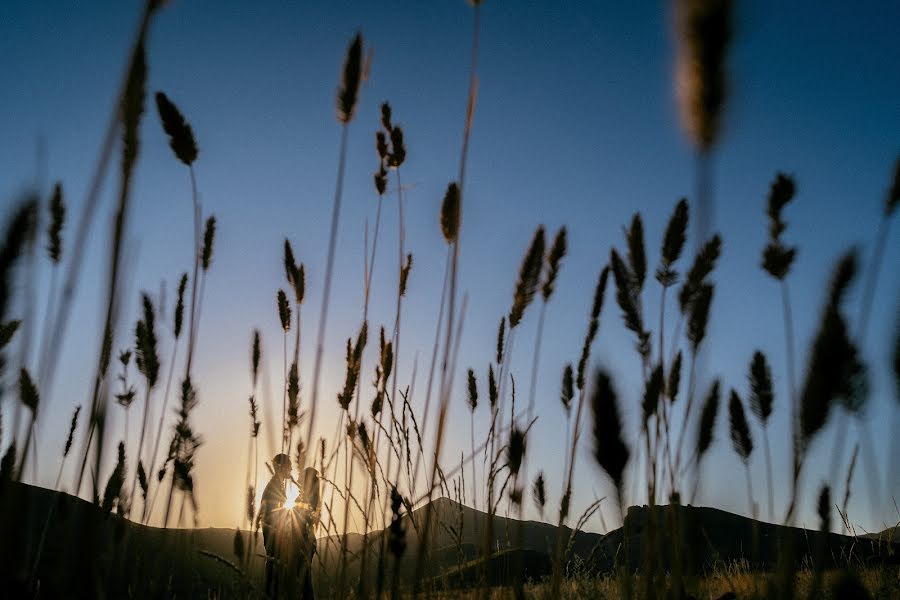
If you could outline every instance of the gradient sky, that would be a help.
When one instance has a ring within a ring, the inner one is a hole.
[[[381,101],[390,101],[408,142],[403,174],[407,212],[407,248],[416,256],[403,313],[400,380],[407,383],[419,357],[415,405],[421,408],[446,255],[437,217],[443,190],[457,174],[468,83],[472,12],[465,2],[271,2],[172,0],[154,22],[148,47],[149,91],[164,90],[190,120],[201,150],[196,166],[203,210],[219,219],[215,254],[206,289],[195,368],[200,402],[193,418],[204,439],[196,471],[201,525],[232,527],[241,521],[247,445],[250,337],[254,327],[263,332],[268,401],[278,406],[283,357],[274,293],[285,286],[280,250],[287,235],[307,271],[300,381],[310,381],[340,132],[334,116],[334,96],[345,45],[358,29],[373,52],[372,69],[350,129],[346,182],[321,390],[320,432],[330,439],[339,413],[334,397],[344,378],[343,341],[358,330],[362,307],[363,230],[375,215],[373,138]],[[569,252],[548,310],[537,387],[538,422],[529,438],[530,473],[544,469],[553,513],[558,509],[566,420],[558,400],[562,368],[578,359],[597,275],[635,210],[644,215],[649,266],[655,268],[664,224],[679,197],[693,197],[693,152],[680,127],[673,95],[673,36],[668,2],[486,2],[482,9],[478,99],[468,166],[461,238],[460,291],[469,295],[444,462],[451,464],[470,445],[464,369],[475,367],[483,399],[499,316],[508,312],[520,260],[536,226],[569,227]],[[786,211],[786,242],[800,246],[790,278],[801,377],[832,265],[854,243],[867,265],[900,142],[899,5],[895,2],[757,2],[739,3],[730,60],[730,94],[715,162],[716,228],[723,235],[706,368],[747,397],[746,370],[755,348],[767,351],[777,384],[771,431],[779,517],[787,504],[789,467],[784,338],[779,287],[758,267],[768,231],[764,207],[770,182],[778,169],[796,176],[798,195]],[[72,218],[79,213],[124,65],[141,2],[35,2],[13,0],[0,3],[0,196],[5,210],[39,174],[36,147],[46,146],[43,189],[61,179]],[[141,289],[157,294],[165,280],[170,313],[177,277],[191,265],[191,211],[188,173],[172,156],[153,105],[148,103],[132,200],[126,306],[115,348],[129,346]],[[870,531],[898,519],[890,496],[900,496],[900,477],[886,468],[900,423],[889,364],[900,294],[900,243],[893,223],[863,350],[871,371],[871,393],[864,423],[876,459],[859,464],[850,503],[850,519]],[[99,338],[114,177],[108,179],[51,397],[43,400],[37,484],[52,485],[72,408],[88,402]],[[592,359],[614,371],[630,440],[636,437],[640,407],[640,363],[620,317],[611,282]],[[723,404],[711,454],[706,461],[700,502],[749,515],[742,465],[730,446]],[[369,326],[393,327],[397,241],[396,196],[385,198]],[[799,522],[815,526],[814,500],[822,480],[833,477],[840,498],[850,449],[862,429],[854,422],[838,474],[829,474],[838,419],[834,418],[812,447]],[[578,452],[574,514],[613,489],[590,457],[590,435]],[[529,309],[517,335],[512,359],[521,403],[526,396],[538,310]],[[767,516],[765,466],[758,450],[751,461],[759,514]],[[656,329],[660,287],[648,282],[643,302],[648,324]],[[847,302],[848,318],[855,328],[860,310],[858,281]],[[43,311],[50,271],[42,258],[38,307]],[[121,437],[124,411],[111,405],[111,432]],[[484,401],[476,414],[476,438],[485,434],[488,409]],[[371,399],[372,364],[368,360],[363,378],[365,407]],[[8,444],[12,402],[3,402],[4,446]],[[602,510],[606,525],[615,525],[618,511],[608,500]],[[267,454],[272,433],[264,422],[260,452]],[[881,480],[877,496],[866,474],[875,466]],[[163,334],[162,351],[167,366],[172,340]],[[671,302],[666,331],[674,326],[677,311]],[[131,429],[134,438],[139,408],[132,406]],[[586,528],[604,530],[596,516]],[[538,516],[529,499],[525,515]]]

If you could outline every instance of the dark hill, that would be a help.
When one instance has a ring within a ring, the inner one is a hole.
[[[33,597],[37,587],[37,597],[95,597],[98,589],[107,597],[249,597],[262,586],[263,564],[261,541],[242,531],[246,558],[242,563],[234,553],[234,529],[162,529],[144,526],[104,512],[98,506],[70,495],[17,483],[2,483],[0,493],[0,598]],[[617,560],[638,570],[643,569],[649,521],[654,518],[663,534],[654,546],[654,568],[669,570],[678,556],[687,571],[700,573],[711,570],[717,563],[745,560],[758,569],[773,569],[783,548],[792,547],[795,562],[826,567],[897,560],[900,545],[866,537],[856,538],[764,523],[716,509],[675,505],[655,508],[630,507],[623,527],[604,535],[564,530],[565,540],[572,540],[567,560],[578,559],[582,571],[601,573],[610,571]],[[432,502],[433,536],[425,555],[423,575],[442,588],[480,583],[503,584],[521,564],[528,578],[538,579],[550,572],[557,527],[546,523],[493,516],[490,557],[485,555],[488,515],[442,497]],[[369,546],[365,582],[374,583],[379,548],[387,533],[378,530],[365,537],[355,533],[347,534],[348,574],[359,579],[364,542]],[[407,533],[407,549],[397,571],[401,581],[409,581],[425,548],[419,545],[416,531],[424,525],[426,509],[422,506],[403,518]],[[314,580],[323,593],[338,574],[341,537],[320,538],[318,560],[314,561]],[[393,573],[393,557],[384,557],[385,571]],[[515,545],[517,528],[523,526],[523,544]],[[46,529],[39,563],[33,562]]]

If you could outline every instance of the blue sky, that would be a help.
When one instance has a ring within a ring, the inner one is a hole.
[[[322,384],[321,432],[330,438],[338,412],[333,398],[343,380],[343,340],[358,330],[362,307],[363,230],[376,214],[371,175],[377,165],[373,142],[380,102],[388,100],[406,136],[408,156],[404,166],[407,248],[416,257],[404,306],[399,374],[407,383],[418,356],[417,402],[421,404],[443,274],[445,250],[437,218],[443,191],[457,173],[468,82],[472,11],[463,0],[430,3],[181,1],[170,2],[153,24],[148,50],[148,91],[164,90],[185,113],[201,147],[196,169],[203,210],[219,219],[215,256],[207,284],[196,364],[200,402],[195,418],[205,441],[196,466],[202,524],[233,527],[241,519],[246,450],[249,342],[253,328],[261,329],[272,403],[277,406],[283,359],[274,292],[284,285],[280,250],[286,235],[306,267],[308,296],[304,309],[301,382],[310,380],[340,134],[334,115],[334,95],[346,43],[358,29],[373,52],[372,70],[350,128],[345,191]],[[679,125],[672,84],[674,37],[669,3],[488,2],[482,7],[479,87],[465,191],[460,260],[460,291],[469,294],[445,459],[450,463],[470,444],[464,390],[465,368],[476,368],[483,398],[498,318],[509,310],[518,265],[536,226],[569,228],[569,252],[548,310],[537,387],[538,421],[529,440],[529,470],[546,472],[552,512],[558,507],[566,419],[558,401],[561,369],[578,359],[596,277],[635,211],[644,216],[649,264],[655,269],[664,224],[678,198],[693,196],[693,152]],[[769,434],[775,459],[776,506],[785,507],[788,490],[786,373],[779,287],[758,268],[768,229],[764,209],[769,183],[779,169],[795,176],[799,194],[786,210],[786,241],[800,247],[789,281],[795,318],[799,380],[833,261],[853,243],[867,266],[900,140],[897,5],[890,2],[740,3],[729,63],[730,93],[715,159],[716,229],[723,235],[706,368],[746,396],[746,369],[755,348],[767,351],[776,381],[776,406]],[[0,196],[5,207],[34,180],[38,139],[46,146],[45,188],[62,180],[73,218],[80,210],[139,12],[139,2],[57,2],[46,4],[12,1],[0,5]],[[170,305],[178,275],[191,265],[191,219],[189,175],[172,155],[152,104],[148,104],[134,189],[124,321],[115,347],[129,345],[141,289],[156,294],[165,279]],[[856,472],[850,519],[870,530],[897,519],[890,497],[900,494],[898,476],[886,468],[898,422],[889,364],[900,295],[900,246],[893,223],[863,349],[872,377],[865,433],[876,453],[881,492],[871,499],[865,461]],[[71,409],[86,402],[102,323],[100,310],[115,179],[111,176],[92,234],[60,366],[40,431],[38,484],[52,485]],[[609,287],[593,358],[614,372],[630,440],[634,443],[640,408],[640,364]],[[729,442],[723,406],[712,453],[706,462],[700,502],[748,515],[743,469]],[[385,197],[369,326],[393,326],[397,231],[396,196]],[[803,522],[812,525],[814,495],[830,471],[835,419],[816,441],[804,480]],[[578,453],[574,513],[612,491],[608,481],[590,459],[588,435]],[[520,390],[527,390],[538,311],[534,305],[516,335],[512,367]],[[755,496],[763,516],[768,512],[762,454],[753,454]],[[656,331],[660,288],[647,283],[644,312]],[[846,306],[851,324],[859,322],[859,281]],[[50,270],[42,262],[38,306],[45,302]],[[476,436],[485,432],[488,413],[483,403],[476,414]],[[112,405],[112,431],[122,432],[122,410]],[[608,525],[617,519],[612,502],[602,509]],[[667,333],[676,321],[675,303],[668,303]],[[860,429],[850,426],[847,455]],[[132,436],[140,413],[132,407]],[[845,477],[846,457],[834,482]],[[12,404],[3,402],[5,424]]]

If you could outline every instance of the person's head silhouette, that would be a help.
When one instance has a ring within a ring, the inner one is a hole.
[[[281,453],[275,456],[272,461],[274,474],[279,480],[285,480],[291,477],[292,466],[290,457],[286,454]]]

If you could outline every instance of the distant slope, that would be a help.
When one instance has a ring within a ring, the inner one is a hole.
[[[128,597],[138,581],[143,595],[189,597],[213,595],[220,597],[246,597],[263,586],[262,540],[242,531],[243,546],[251,557],[241,565],[233,552],[234,530],[216,528],[183,530],[146,527],[103,512],[99,507],[78,498],[29,485],[0,483],[0,598],[24,595],[28,581],[40,581],[41,597],[92,595],[91,590],[104,589],[109,597]],[[564,530],[565,540],[572,539],[568,559],[581,558],[582,568],[598,574],[612,570],[617,560],[639,571],[644,563],[648,523],[655,518],[663,534],[653,549],[657,568],[670,569],[675,559],[672,531],[677,532],[679,557],[686,571],[701,573],[712,569],[716,563],[747,560],[756,568],[773,569],[783,549],[792,544],[796,562],[809,562],[828,568],[846,563],[897,562],[900,545],[867,537],[850,537],[764,523],[716,509],[675,505],[655,508],[630,507],[623,527],[604,535]],[[493,535],[487,540],[488,515],[442,497],[432,503],[434,537],[426,550],[418,544],[417,530],[423,528],[426,510],[423,506],[403,518],[408,546],[396,572],[401,581],[411,581],[420,557],[424,558],[422,575],[441,587],[507,583],[519,565],[524,565],[526,576],[536,580],[550,573],[557,529],[551,524],[493,516]],[[364,581],[375,584],[379,551],[387,533],[378,530],[365,537],[355,533],[347,534],[347,572],[354,581],[359,579],[364,541],[370,550]],[[319,539],[313,579],[320,588],[336,578],[340,561],[341,536]],[[44,528],[47,532],[39,565],[32,564]],[[385,554],[382,565],[385,573],[394,573],[393,557]],[[523,546],[515,546],[518,526],[523,528]],[[484,550],[488,540],[493,554],[486,558]],[[235,569],[240,568],[249,577],[241,577]]]

